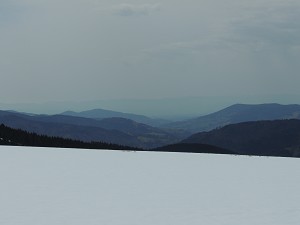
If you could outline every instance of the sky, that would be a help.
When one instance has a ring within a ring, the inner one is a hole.
[[[154,99],[199,96],[281,95],[300,95],[300,63],[300,1],[296,0],[173,0],[130,0],[126,1],[112,0],[0,0],[0,103],[14,103],[58,101],[91,101],[103,99]]]

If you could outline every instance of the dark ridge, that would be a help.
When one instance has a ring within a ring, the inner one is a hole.
[[[193,153],[202,153],[221,154],[232,154],[237,155],[238,153],[222,148],[210,145],[205,144],[189,143],[177,143],[179,144],[174,144],[161,147],[157,148],[151,149],[151,151],[166,152],[174,152]]]
[[[224,127],[207,132],[201,132],[193,135],[181,142],[183,143],[199,143],[212,145],[231,150],[240,154],[263,156],[297,157],[300,157],[300,120],[294,119],[288,120],[259,121],[251,122],[246,122],[228,125]]]

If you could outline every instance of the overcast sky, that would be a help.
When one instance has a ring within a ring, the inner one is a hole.
[[[130,98],[163,98],[167,97],[266,94],[300,94],[300,0],[157,0],[131,0],[125,1],[109,0],[0,0],[0,102],[33,102]]]

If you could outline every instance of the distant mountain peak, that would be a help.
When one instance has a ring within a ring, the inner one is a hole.
[[[153,119],[143,115],[140,115],[131,113],[127,113],[110,110],[97,108],[97,109],[86,110],[81,112],[67,111],[60,114],[63,115],[74,116],[81,117],[95,119],[102,119],[116,117],[128,119],[141,123],[143,123],[152,126],[158,126],[162,124],[168,123],[169,121],[161,119]]]

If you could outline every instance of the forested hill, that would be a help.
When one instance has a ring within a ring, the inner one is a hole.
[[[35,133],[32,133],[18,129],[14,129],[1,124],[0,127],[0,145],[26,146],[45,147],[73,148],[96,149],[104,149],[127,150],[139,150],[136,148],[125,146],[101,142],[86,142],[75,140],[57,137],[52,137],[44,135],[39,135]]]
[[[183,143],[196,143],[207,144],[231,150],[240,154],[268,156],[277,156],[300,157],[300,120],[294,119],[289,120],[259,121],[251,122],[247,122],[229,125],[222,128],[216,129],[209,132],[201,132],[193,135],[182,142]]]

